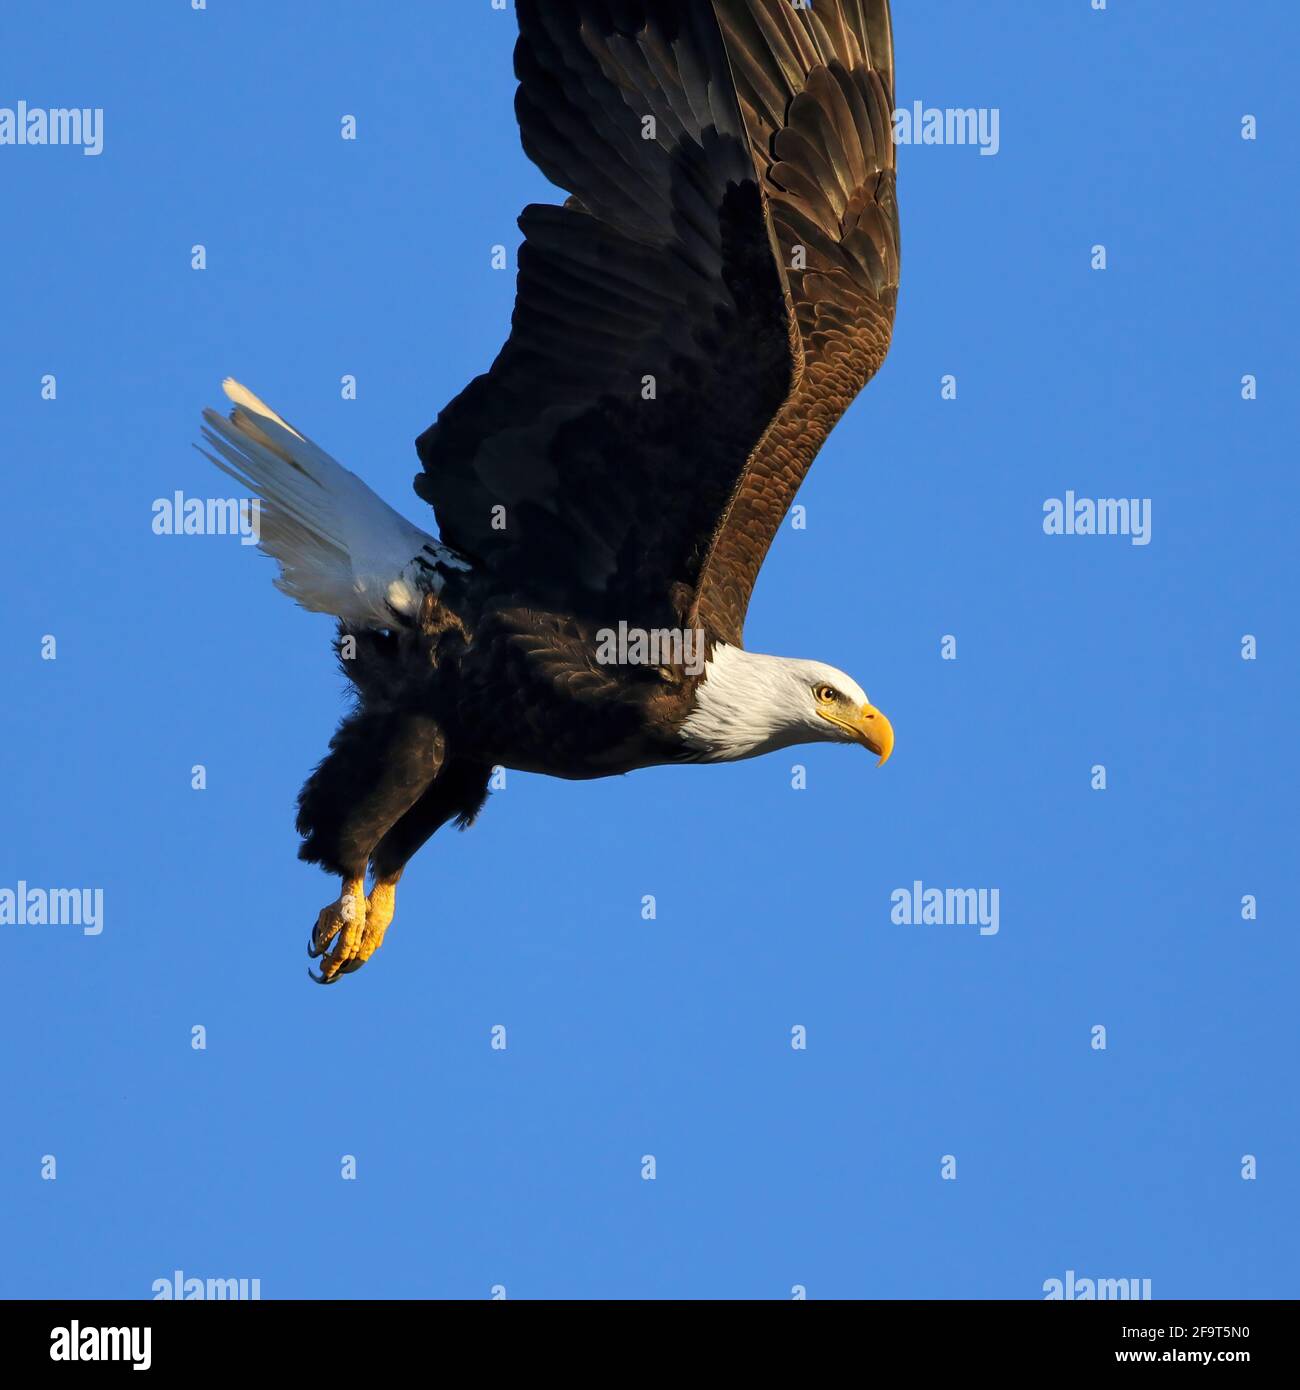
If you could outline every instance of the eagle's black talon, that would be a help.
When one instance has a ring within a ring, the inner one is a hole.
[[[325,953],[323,948],[316,947],[315,933],[314,929],[309,935],[307,951],[310,958],[317,959]]]
[[[339,977],[338,974],[327,978],[323,973],[319,974],[308,967],[308,972],[309,978],[319,985],[331,985],[337,982]]]

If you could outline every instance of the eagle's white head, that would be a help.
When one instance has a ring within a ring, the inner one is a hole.
[[[845,673],[822,662],[752,653],[727,644],[716,643],[696,691],[695,704],[681,728],[681,735],[701,761],[735,761],[805,742],[852,742],[864,745],[884,763],[893,751],[894,735],[889,720],[871,704],[861,687]]]

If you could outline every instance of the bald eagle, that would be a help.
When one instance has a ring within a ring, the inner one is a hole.
[[[899,280],[890,9],[887,0],[518,0],[517,115],[525,151],[568,200],[524,209],[512,333],[499,355],[419,436],[415,492],[434,509],[439,538],[404,520],[362,482],[241,385],[227,380],[230,415],[205,410],[206,455],[261,500],[260,547],[279,563],[278,587],[308,609],[337,616],[340,663],[358,698],[299,797],[300,856],[342,879],[340,898],[320,912],[307,946],[327,984],[362,966],[384,940],[403,866],[444,823],[470,824],[483,806],[494,766],[584,780],[670,763],[734,761],[806,741],[858,743],[885,762],[893,749],[893,728],[853,678],[823,662],[749,653],[741,641],[749,597],[768,548],[823,440],[888,352]]]

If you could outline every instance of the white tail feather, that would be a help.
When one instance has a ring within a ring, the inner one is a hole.
[[[228,419],[211,409],[205,410],[203,436],[216,452],[196,448],[261,500],[259,547],[280,564],[276,586],[308,609],[332,613],[358,626],[391,627],[394,611],[409,617],[416,612],[423,592],[441,589],[440,568],[468,569],[468,565],[431,536],[405,520],[362,481],[301,434],[238,382],[228,379],[222,385],[234,407]]]

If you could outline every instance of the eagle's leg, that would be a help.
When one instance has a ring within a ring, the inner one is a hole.
[[[366,922],[357,953],[358,962],[364,964],[383,943],[384,936],[394,917],[396,887],[401,871],[399,870],[389,878],[376,879],[366,900]]]
[[[364,885],[367,861],[389,832],[419,802],[445,760],[445,739],[437,724],[426,716],[397,710],[363,708],[345,720],[331,741],[331,752],[305,785],[299,799],[298,831],[305,837],[299,856],[338,875],[344,883],[339,900],[321,911],[309,941],[309,955],[323,957],[318,982],[330,983],[364,963],[361,953],[368,911]]]
[[[367,901],[364,927],[356,958],[363,964],[381,945],[394,914],[396,886],[408,861],[440,827],[453,818],[460,828],[466,828],[478,814],[487,796],[490,767],[451,757],[419,800],[399,819],[373,850],[370,864],[375,879]]]

